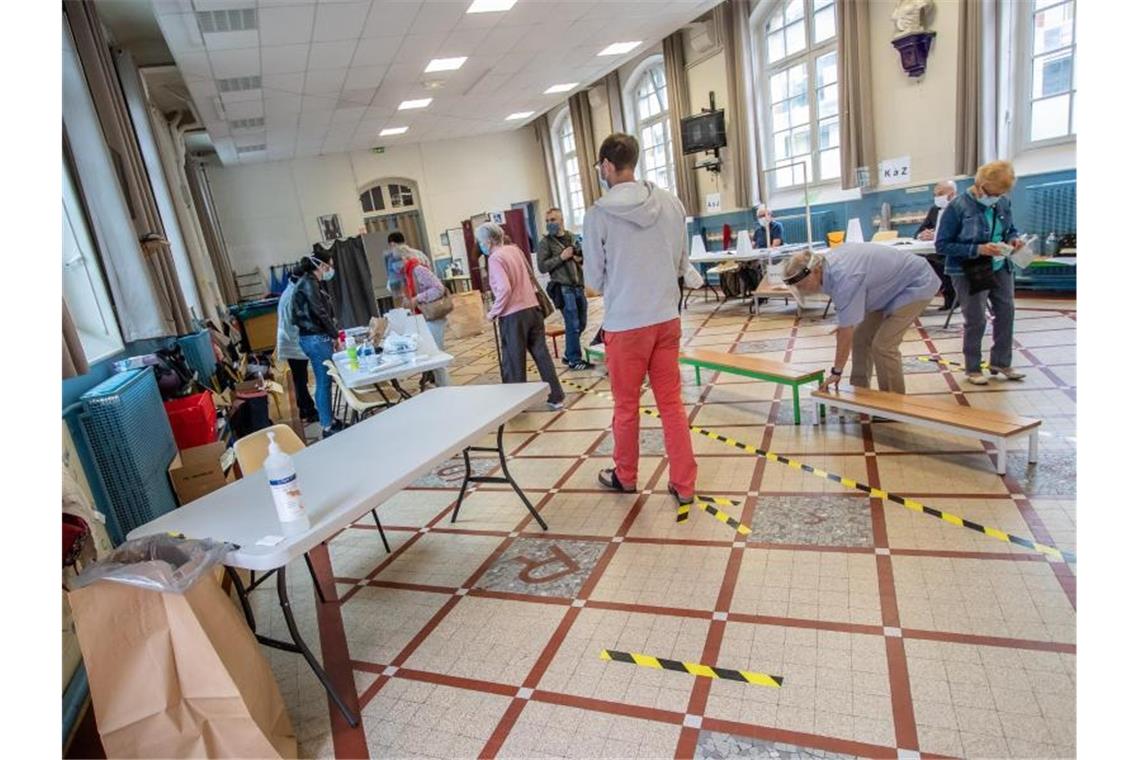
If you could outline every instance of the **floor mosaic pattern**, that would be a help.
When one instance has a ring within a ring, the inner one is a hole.
[[[1076,567],[696,435],[700,492],[733,500],[722,511],[752,530],[745,536],[697,508],[681,523],[667,491],[667,463],[658,421],[643,417],[637,493],[614,494],[597,485],[596,472],[611,465],[610,400],[568,389],[565,410],[525,412],[507,426],[508,466],[551,528],[542,532],[506,484],[474,485],[455,524],[449,518],[464,473],[461,456],[442,464],[378,509],[393,550],[385,555],[370,517],[332,539],[330,550],[339,603],[321,605],[302,566],[288,569],[300,626],[330,672],[355,693],[363,724],[352,730],[330,706],[312,674],[295,655],[267,650],[297,730],[303,757],[671,757],[796,759],[957,757],[1066,758],[1075,757]],[[814,426],[805,398],[804,425],[794,426],[789,389],[720,373],[682,368],[684,398],[692,423],[976,522],[1076,552],[1076,473],[1075,301],[1018,298],[1014,365],[1026,371],[1026,381],[969,386],[960,368],[921,360],[931,356],[961,363],[961,315],[943,330],[944,312],[929,310],[907,331],[902,348],[909,391],[973,407],[1008,411],[1043,419],[1040,463],[1027,465],[1024,442],[1010,450],[1008,475],[996,476],[992,446],[911,426],[835,415]],[[830,361],[835,317],[810,308],[802,318],[776,302],[749,316],[747,304],[693,300],[683,314],[683,344],[824,367]],[[783,686],[774,688],[601,659],[601,649],[783,676]],[[488,333],[447,343],[455,384],[497,381],[495,350]],[[574,373],[558,363],[562,377],[604,394],[610,387],[603,367]],[[271,633],[278,628],[272,591],[261,588],[253,595]],[[473,458],[477,474],[497,474],[496,457]],[[600,322],[601,301],[591,300],[589,336]]]

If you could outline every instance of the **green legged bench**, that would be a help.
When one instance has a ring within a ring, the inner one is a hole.
[[[701,369],[740,375],[759,380],[790,386],[792,390],[793,413],[795,425],[801,424],[800,387],[806,384],[822,385],[824,378],[824,370],[814,370],[773,360],[753,356],[694,348],[680,351],[679,363],[695,368],[697,385],[701,383]],[[605,345],[599,344],[586,347],[587,355],[598,361],[604,361]],[[818,404],[818,412],[820,420],[825,415],[826,405]]]

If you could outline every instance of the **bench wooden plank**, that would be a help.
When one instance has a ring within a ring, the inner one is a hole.
[[[841,401],[859,406],[873,412],[899,414],[928,420],[939,424],[1001,437],[1009,437],[1021,434],[1040,426],[1042,421],[990,410],[980,410],[959,405],[955,402],[936,398],[905,395],[869,389],[855,388],[828,392],[813,390],[812,397],[822,401]]]
[[[788,382],[800,384],[822,379],[823,370],[806,368],[769,359],[741,354],[736,354],[697,348],[690,348],[681,350],[680,363],[694,365],[736,373],[764,375],[773,378],[779,378]]]

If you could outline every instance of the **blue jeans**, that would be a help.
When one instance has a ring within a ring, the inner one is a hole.
[[[324,362],[332,360],[333,352],[333,342],[330,337],[323,335],[302,335],[299,339],[301,348],[312,364],[316,385],[314,397],[320,422],[322,429],[327,429],[333,425],[333,414],[331,396],[331,380]]]
[[[562,311],[565,325],[565,358],[568,363],[572,364],[582,361],[581,334],[585,330],[588,312],[588,305],[583,287],[570,286],[563,284],[560,286],[564,302]]]

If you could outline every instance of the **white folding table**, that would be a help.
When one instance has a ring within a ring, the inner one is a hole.
[[[454,523],[469,483],[491,482],[509,484],[544,531],[548,527],[508,471],[503,442],[503,425],[517,414],[545,399],[550,390],[545,382],[513,384],[453,386],[432,389],[293,455],[308,520],[284,524],[278,520],[264,468],[129,532],[128,539],[165,533],[226,541],[235,547],[226,557],[227,573],[236,587],[246,618],[256,634],[256,626],[245,588],[236,569],[277,572],[277,593],[293,643],[256,635],[259,641],[268,646],[302,654],[350,725],[357,726],[357,716],[353,715],[299,634],[290,608],[284,570],[289,562],[316,552],[327,563],[327,541],[439,464],[462,451],[467,471],[451,519]],[[470,451],[496,451],[502,471],[500,476],[473,476],[470,463]],[[323,589],[315,582],[321,602],[336,602],[334,584]],[[495,448],[474,446],[485,434],[498,428]]]
[[[383,354],[374,355],[380,358],[380,363],[370,366],[370,360],[359,361],[359,369],[353,370],[349,367],[347,351],[334,352],[333,361],[343,381],[352,390],[374,386],[387,403],[388,398],[380,384],[391,381],[393,387],[402,399],[406,400],[412,397],[399,385],[399,380],[418,374],[448,367],[454,360],[453,356],[439,349],[422,315],[414,315],[418,345],[416,354],[409,361],[383,362]]]

